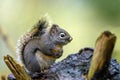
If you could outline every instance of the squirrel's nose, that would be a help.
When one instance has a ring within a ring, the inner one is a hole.
[[[68,39],[69,42],[73,40],[72,36],[71,38],[70,36]]]

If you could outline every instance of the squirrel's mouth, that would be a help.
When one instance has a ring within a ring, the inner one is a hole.
[[[74,39],[71,37],[70,37],[68,38],[68,42],[70,42]]]
[[[73,39],[74,38],[70,37],[65,39],[64,39],[58,42],[59,44],[64,45],[65,45],[71,42]]]
[[[72,37],[68,37],[70,38],[65,39],[64,44],[65,45],[71,42],[73,39]]]

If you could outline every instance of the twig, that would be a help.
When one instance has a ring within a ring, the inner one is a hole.
[[[15,48],[12,41],[9,36],[2,28],[1,26],[0,28],[0,35],[2,39],[5,43],[8,48],[12,53],[16,53]]]

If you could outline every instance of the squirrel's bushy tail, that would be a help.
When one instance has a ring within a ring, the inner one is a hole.
[[[35,35],[40,33],[40,31],[41,31],[49,26],[50,26],[50,20],[48,19],[49,17],[45,15],[46,16],[42,16],[38,22],[34,25],[32,29],[20,37],[17,43],[16,51],[18,55],[18,59],[21,64],[23,64],[24,60],[23,62],[23,52],[26,45],[29,41],[35,37],[37,37]]]

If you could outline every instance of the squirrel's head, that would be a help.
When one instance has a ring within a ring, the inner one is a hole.
[[[73,40],[72,39],[72,38],[68,32],[61,28],[56,24],[53,24],[51,28],[50,27],[50,32],[49,30],[51,40],[55,40],[53,41],[57,44],[65,45]]]
[[[33,29],[32,29],[34,34],[33,37],[39,37],[44,36],[44,38],[49,38],[48,41],[50,39],[51,42],[56,44],[57,45],[61,45],[61,46],[65,45],[73,40],[72,39],[72,38],[68,32],[60,27],[56,24],[50,24],[50,20],[48,20],[46,16],[42,17],[41,18],[37,24],[35,25]],[[35,29],[35,33],[34,31]]]
[[[37,26],[36,24],[33,30],[36,28],[37,30],[34,35],[35,36],[40,36],[46,33],[47,33],[47,37],[48,35],[51,40],[52,41],[56,43],[56,44],[65,45],[73,40],[72,39],[72,38],[68,32],[60,27],[56,24],[50,24],[50,19],[49,21],[47,16],[45,16],[41,17],[41,18],[37,24]]]

